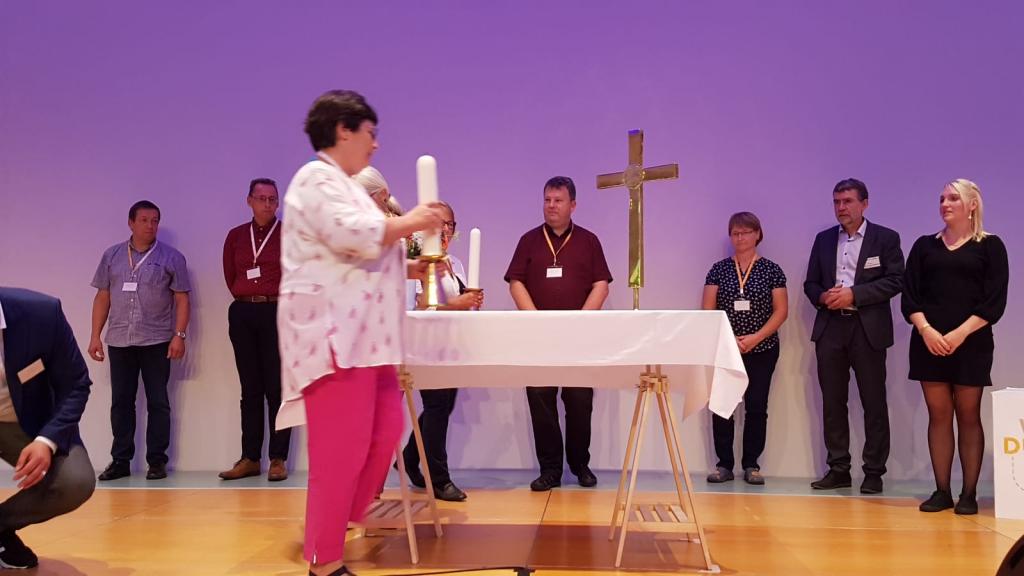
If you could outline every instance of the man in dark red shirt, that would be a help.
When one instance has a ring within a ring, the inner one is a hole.
[[[242,455],[232,468],[219,474],[222,479],[230,480],[259,475],[264,431],[264,401],[266,401],[270,432],[269,451],[270,465],[268,477],[271,482],[287,479],[286,461],[290,443],[290,429],[275,431],[274,423],[281,403],[281,374],[277,327],[277,304],[281,273],[281,238],[280,221],[276,218],[279,196],[275,181],[259,177],[250,183],[247,202],[253,213],[253,220],[230,230],[224,243],[223,262],[225,280],[234,300],[229,308],[229,331],[241,386]]]
[[[570,218],[576,206],[576,189],[571,178],[559,176],[549,179],[544,188],[544,224],[525,233],[520,239],[505,277],[516,305],[519,310],[599,310],[606,299],[612,279],[598,237],[591,232],[575,224]],[[541,475],[530,484],[533,491],[546,491],[561,485],[563,466],[563,443],[557,408],[558,387],[526,387]],[[562,388],[562,398],[565,410],[566,430],[564,456],[581,486],[592,487],[598,482],[589,467],[593,388]]]

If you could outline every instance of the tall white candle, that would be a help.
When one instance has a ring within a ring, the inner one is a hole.
[[[434,157],[424,154],[417,159],[417,170],[418,200],[419,204],[430,204],[438,201],[438,183],[436,161]],[[422,255],[441,256],[441,247],[440,230],[424,232]]]
[[[481,238],[481,232],[479,228],[473,228],[470,233],[468,280],[468,288],[475,289],[480,288],[479,282],[480,262]]]

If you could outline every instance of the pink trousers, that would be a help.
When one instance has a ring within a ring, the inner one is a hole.
[[[379,366],[344,369],[337,367],[335,372],[316,380],[303,391],[307,419],[309,468],[304,553],[305,559],[316,564],[323,564],[342,559],[347,526],[350,520],[359,522],[384,481],[403,428],[400,391],[395,366]]]

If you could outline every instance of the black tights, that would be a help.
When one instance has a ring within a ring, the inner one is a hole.
[[[937,382],[921,382],[929,415],[928,444],[937,489],[949,492],[951,471],[954,452],[954,436],[953,427],[954,413],[956,418],[959,453],[963,475],[963,495],[975,496],[984,452],[984,431],[981,419],[981,399],[984,388]]]

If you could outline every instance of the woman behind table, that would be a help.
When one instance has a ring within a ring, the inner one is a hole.
[[[419,391],[424,405],[419,420],[424,443],[424,449],[436,499],[449,501],[464,501],[468,496],[451,481],[446,448],[449,419],[455,405],[458,388]],[[468,310],[481,308],[483,304],[483,292],[467,292],[464,268],[458,258],[448,253],[450,243],[454,237],[457,225],[453,209],[447,203],[439,202],[444,220],[441,238],[442,248],[445,258],[439,265],[440,287],[444,292],[446,303],[438,306],[437,310]],[[421,488],[425,488],[425,480],[420,471],[420,461],[418,451],[412,433],[403,452],[406,469],[412,484]],[[425,296],[421,289],[417,299],[417,308],[426,308]]]
[[[283,373],[284,403],[278,415],[278,428],[306,423],[309,464],[304,554],[312,575],[349,574],[342,561],[347,522],[360,521],[383,479],[402,428],[400,396],[395,365],[401,362],[401,323],[404,317],[404,280],[408,274],[400,239],[416,231],[440,228],[442,218],[436,207],[418,206],[402,217],[386,218],[352,176],[367,166],[376,147],[377,116],[361,95],[350,91],[329,91],[316,100],[306,117],[305,130],[318,157],[298,170],[284,198],[281,295],[278,314]]]
[[[909,352],[909,379],[920,381],[929,413],[928,443],[937,490],[918,508],[925,512],[936,512],[954,507],[950,484],[954,445],[953,421],[955,416],[958,432],[959,453],[963,475],[963,489],[954,510],[956,514],[977,514],[976,490],[984,452],[984,432],[981,419],[981,400],[984,387],[990,386],[994,344],[992,326],[1002,316],[1006,304],[1009,272],[1006,248],[999,238],[984,231],[982,221],[982,200],[979,188],[970,180],[958,179],[946,185],[939,197],[939,212],[945,226],[938,234],[922,236],[915,242],[908,257],[902,299],[902,313],[915,329],[912,333]]]
[[[723,310],[727,314],[748,375],[748,386],[744,395],[744,419],[742,464],[745,482],[763,486],[764,480],[757,460],[765,448],[769,389],[779,355],[779,340],[777,331],[788,315],[788,303],[785,274],[777,264],[758,255],[756,248],[764,238],[760,220],[751,212],[739,212],[731,216],[728,223],[728,232],[734,251],[734,256],[715,263],[707,275],[703,295],[702,307],[706,310]],[[718,483],[734,480],[733,459],[734,418],[725,419],[712,414],[714,444],[718,460],[715,470],[708,475],[707,482]]]

